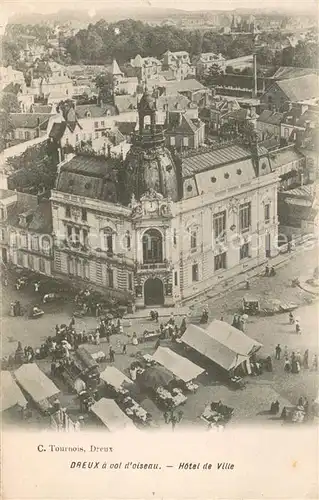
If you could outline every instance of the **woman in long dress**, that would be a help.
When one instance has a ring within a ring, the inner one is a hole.
[[[134,331],[132,338],[132,342],[134,346],[137,346],[138,345],[138,341],[136,333]]]

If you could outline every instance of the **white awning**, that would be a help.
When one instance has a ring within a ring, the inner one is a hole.
[[[116,388],[116,389],[120,389],[125,383],[128,384],[133,384],[132,380],[130,379],[126,376],[119,370],[115,367],[111,366],[107,366],[105,370],[100,374],[100,378],[108,384],[109,384]]]
[[[48,398],[58,394],[60,391],[57,387],[40,369],[34,362],[29,364],[23,364],[20,368],[15,371],[15,376],[18,382],[21,386],[32,398],[36,402],[40,402]]]
[[[111,432],[121,431],[126,430],[137,430],[131,419],[121,410],[114,400],[103,398],[91,406],[91,410]]]
[[[152,358],[158,363],[162,365],[176,376],[177,378],[187,382],[194,379],[204,372],[205,370],[187,359],[179,355],[170,349],[159,346]]]
[[[21,407],[26,407],[27,401],[22,392],[14,380],[11,373],[8,371],[1,371],[1,411],[4,411],[17,405]]]

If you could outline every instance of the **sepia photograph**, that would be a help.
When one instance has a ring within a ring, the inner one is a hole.
[[[288,444],[306,431],[317,437],[319,412],[318,337],[319,265],[318,261],[319,101],[318,5],[316,1],[190,0],[137,0],[60,2],[3,0],[0,17],[0,187],[1,333],[1,432],[15,443],[21,433],[34,439],[37,461],[70,452],[68,469],[94,468],[94,462],[81,462],[83,451],[112,453],[111,438],[132,433],[135,440],[165,439],[169,443],[188,433],[199,433],[199,448],[216,436],[240,442],[245,431],[274,432],[276,436],[287,435]],[[181,460],[175,466],[191,477],[190,469],[209,469],[209,462],[198,456],[192,463]],[[287,498],[318,498],[318,481],[314,474],[308,491]],[[230,479],[234,462],[219,460],[216,467]],[[124,469],[157,469],[137,460]],[[93,444],[82,444],[91,432],[97,433]],[[50,498],[38,492],[27,498]],[[238,498],[252,498],[242,492],[239,487]],[[4,498],[16,498],[4,490]],[[316,463],[317,454],[306,459]],[[199,487],[196,498],[204,498]],[[118,477],[125,482],[125,471]]]

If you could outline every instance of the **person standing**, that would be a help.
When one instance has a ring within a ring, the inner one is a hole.
[[[306,350],[303,357],[303,366],[305,369],[309,369],[309,351],[307,348]]]
[[[111,363],[115,361],[115,357],[114,355],[115,353],[112,347],[112,345],[109,350],[109,354],[110,360]]]
[[[282,351],[280,344],[278,344],[275,349],[275,358],[276,360],[280,360],[281,358],[281,349]]]
[[[124,343],[122,349],[122,354],[127,354],[127,347],[126,343]]]
[[[313,358],[312,365],[312,369],[313,371],[317,371],[318,369],[318,359],[317,355],[314,355]]]

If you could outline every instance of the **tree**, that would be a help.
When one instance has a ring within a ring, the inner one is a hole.
[[[109,102],[113,102],[114,90],[114,76],[109,73],[104,73],[106,74],[101,74],[96,77],[95,82],[96,87],[99,89],[99,100],[104,102],[105,103]]]
[[[17,93],[13,92],[4,92],[1,98],[0,104],[0,108],[7,113],[21,112],[20,111],[20,106],[17,97]]]
[[[7,165],[12,168],[13,173],[9,179],[9,189],[16,189],[19,191],[28,191],[32,189],[35,193],[43,189],[53,189],[57,170],[56,165],[53,159],[53,155],[51,155],[46,142],[40,144],[27,148],[23,154],[19,156],[7,159]]]
[[[223,75],[223,71],[218,63],[213,63],[211,67],[210,67],[207,75],[203,78],[204,82],[205,85],[209,86],[213,85],[217,85],[220,81],[220,79]]]
[[[0,152],[1,152],[8,146],[8,142],[12,132],[13,132],[14,128],[9,113],[3,110],[0,110]]]

